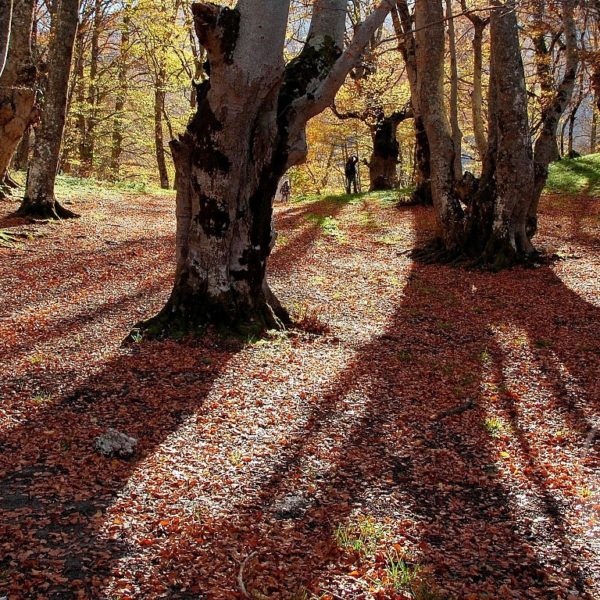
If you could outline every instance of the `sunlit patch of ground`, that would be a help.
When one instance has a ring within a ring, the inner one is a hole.
[[[119,344],[137,320],[158,310],[169,294],[174,254],[172,197],[115,194],[79,198],[83,219],[58,225],[5,224],[18,241],[0,249],[3,267],[0,280],[0,593],[12,598],[244,598],[458,598],[595,598],[600,594],[598,444],[600,346],[598,214],[596,200],[555,196],[543,204],[539,243],[565,259],[545,267],[494,274],[412,263],[406,251],[428,239],[433,225],[429,209],[396,207],[382,196],[330,197],[277,206],[276,216],[280,237],[269,267],[274,290],[293,311],[329,326],[324,336],[298,331],[257,340],[221,340],[211,335],[201,341],[141,343],[125,350]],[[131,461],[105,459],[93,451],[93,440],[110,425],[140,439],[139,451]]]

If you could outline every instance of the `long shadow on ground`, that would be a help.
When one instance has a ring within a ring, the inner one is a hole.
[[[316,591],[332,564],[352,564],[333,539],[336,527],[360,511],[381,519],[392,516],[396,538],[412,547],[417,560],[431,569],[432,588],[451,598],[566,598],[569,588],[586,598],[587,558],[570,538],[564,514],[570,483],[567,472],[559,481],[547,468],[549,447],[531,440],[531,432],[552,418],[567,432],[553,451],[555,464],[563,452],[581,452],[599,402],[596,373],[600,371],[600,310],[574,294],[547,268],[494,275],[464,274],[444,267],[413,265],[401,303],[382,334],[361,347],[327,393],[313,400],[305,424],[275,456],[257,494],[233,509],[228,519],[200,526],[201,546],[174,531],[169,535],[168,548],[155,557],[138,579],[139,598],[240,598],[238,566],[220,562],[223,555],[253,556],[244,575],[246,588],[259,597],[292,598],[304,588]],[[108,506],[131,493],[125,487],[133,471],[191,415],[200,409],[213,383],[238,348],[205,339],[198,344],[146,343],[136,352],[106,366],[101,376],[38,411],[28,422],[0,436],[0,547],[4,572],[0,587],[19,597],[71,598],[76,587],[95,598],[110,578],[113,566],[130,551],[127,538],[109,540],[100,533]],[[126,430],[141,439],[141,451],[133,462],[107,461],[91,451],[94,437],[108,426]],[[520,469],[507,469],[483,423],[489,415],[500,415],[510,423],[511,450]],[[275,508],[280,500],[293,494],[307,501],[305,513],[282,519]],[[287,257],[295,259],[308,249],[320,232],[309,229]],[[428,213],[415,209],[415,229],[428,235]],[[504,331],[521,329],[522,347],[504,341]],[[527,357],[539,372],[514,376]],[[178,579],[158,594],[149,581],[171,582],[174,571]],[[476,406],[458,414],[444,414],[468,400]],[[214,573],[222,574],[223,587],[216,590],[209,581]],[[281,269],[287,265],[284,254],[275,255]],[[202,569],[190,569],[189,554]],[[586,469],[598,457],[591,450]],[[535,530],[534,517],[544,522]],[[350,597],[360,598],[360,587]]]

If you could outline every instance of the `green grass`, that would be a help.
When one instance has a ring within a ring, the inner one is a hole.
[[[546,191],[555,193],[574,194],[586,194],[592,196],[596,196],[600,195],[600,154],[593,154],[574,159],[566,159],[553,163],[550,167],[548,179],[546,187]]]
[[[58,175],[55,188],[57,198],[61,201],[79,200],[85,197],[90,197],[104,199],[118,199],[128,194],[174,195],[174,190],[163,190],[159,187],[143,180],[129,181],[107,181],[90,178],[83,178],[64,175]],[[23,186],[26,174],[22,172],[17,172],[12,174],[16,181]]]

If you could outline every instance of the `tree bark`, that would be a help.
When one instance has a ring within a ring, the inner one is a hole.
[[[484,122],[483,109],[483,88],[482,84],[483,62],[483,34],[489,22],[489,18],[483,18],[474,13],[469,13],[466,4],[466,0],[461,0],[461,6],[463,11],[472,24],[474,29],[474,33],[472,42],[473,52],[473,87],[471,95],[471,107],[474,137],[479,157],[483,163],[487,149],[487,142]]]
[[[18,212],[22,215],[57,219],[78,216],[61,206],[55,199],[54,187],[55,183],[66,116],[69,77],[78,22],[79,0],[61,0],[54,17],[48,53],[48,78],[45,103],[40,126],[37,132],[33,155],[29,169],[26,194]]]
[[[454,148],[454,175],[457,180],[462,177],[462,132],[460,128],[458,114],[458,70],[456,44],[456,39],[452,6],[452,0],[446,0],[446,17],[448,21],[448,34],[450,58],[450,117],[451,131]]]
[[[442,84],[444,57],[441,2],[433,0],[417,0],[417,57],[421,74],[419,98],[432,153],[432,190],[439,227],[439,243],[445,256],[468,255],[495,269],[505,268],[529,258],[534,252],[527,226],[529,213],[534,196],[534,165],[528,117],[528,100],[514,0],[495,2],[490,19],[490,79],[488,103],[488,139],[482,175],[478,185],[454,178],[454,144],[445,111]],[[464,187],[472,189],[465,195],[460,192]]]
[[[417,0],[415,7],[416,45],[416,62],[419,75],[418,88],[419,112],[422,118],[430,149],[431,181],[431,192],[438,223],[438,234],[446,250],[453,252],[461,247],[463,232],[463,210],[454,190],[455,179],[454,174],[455,150],[445,106],[444,91],[444,65],[445,47],[444,12],[440,0]]]
[[[535,177],[533,195],[529,210],[528,221],[528,230],[531,237],[537,232],[537,212],[540,198],[547,179],[549,164],[553,161],[556,154],[556,133],[560,119],[569,103],[573,94],[579,61],[575,20],[574,15],[576,0],[562,0],[562,20],[565,42],[566,61],[562,78],[550,100],[542,112],[542,123],[540,132],[534,146]]]
[[[15,152],[12,163],[12,169],[20,171],[25,171],[28,165],[31,149],[31,141],[33,134],[34,136],[33,129],[30,125],[26,130]]]
[[[95,0],[93,8],[92,31],[91,30],[89,81],[87,92],[84,102],[85,108],[82,113],[83,123],[82,136],[80,142],[80,154],[81,172],[83,176],[90,176],[93,171],[95,148],[95,141],[98,105],[98,71],[100,55],[100,37],[103,16],[102,5],[102,0]],[[83,64],[81,73],[83,76]]]
[[[12,23],[7,62],[0,80],[0,180],[4,181],[7,176],[7,171],[15,151],[27,128],[35,122],[38,116],[35,88],[37,73],[33,60],[31,46],[33,19],[35,4],[35,0],[16,0],[12,16]],[[4,188],[5,193],[10,190]]]
[[[416,55],[416,43],[413,31],[413,21],[406,0],[398,0],[396,8],[392,10],[392,20],[396,36],[398,40],[398,48],[402,55],[406,67],[411,95],[411,105],[413,110],[415,135],[414,170],[415,189],[410,200],[416,204],[429,205],[433,202],[431,192],[431,180],[430,149],[423,119],[420,112],[419,89],[418,85],[419,77]]]
[[[130,25],[129,4],[126,3],[123,10],[123,19],[121,31],[120,50],[118,73],[118,85],[115,102],[115,114],[113,122],[111,160],[110,165],[113,178],[119,179],[120,161],[123,149],[124,119],[124,112],[128,91],[128,83],[130,40]]]
[[[161,189],[169,189],[169,177],[166,162],[164,143],[163,120],[163,114],[165,110],[165,98],[166,94],[164,89],[166,76],[160,71],[155,83],[154,100],[154,123],[155,145],[155,151],[160,181]]]
[[[194,4],[193,11],[197,34],[208,55],[210,77],[198,87],[198,109],[185,134],[171,144],[176,167],[177,193],[177,267],[174,288],[167,305],[155,318],[139,325],[139,329],[152,336],[191,333],[211,324],[248,334],[285,326],[290,318],[269,288],[266,277],[267,260],[276,239],[272,225],[272,204],[279,180],[290,166],[305,160],[307,154],[305,131],[307,120],[330,105],[335,94],[377,27],[381,25],[391,6],[391,0],[384,1],[358,30],[346,51],[342,53],[346,0],[316,0],[307,40],[300,55],[284,67],[283,57],[289,2],[266,3],[260,0],[240,0],[234,10],[211,4]]]

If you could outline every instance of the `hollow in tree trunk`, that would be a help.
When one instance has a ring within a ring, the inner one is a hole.
[[[397,130],[400,123],[413,115],[411,111],[399,111],[387,116],[381,110],[375,124],[371,129],[371,134],[373,145],[373,151],[368,165],[369,169],[370,191],[395,189],[398,185],[397,173],[399,160],[399,143],[397,139]]]

